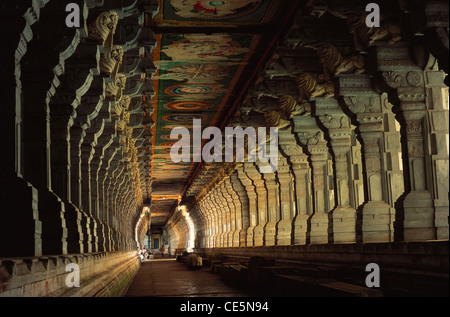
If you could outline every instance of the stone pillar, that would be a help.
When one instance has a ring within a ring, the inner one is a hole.
[[[216,186],[211,192],[211,200],[217,216],[217,220],[218,236],[217,235],[218,243],[218,247],[227,247],[226,226],[226,213],[225,206],[222,202],[220,195],[220,187]]]
[[[238,172],[237,174],[240,181],[244,187],[246,192],[248,201],[248,205],[249,225],[247,229],[246,240],[246,246],[255,246],[254,231],[259,222],[258,216],[257,197],[256,192],[251,179],[247,175],[244,170],[244,166],[237,168]]]
[[[349,118],[341,109],[336,99],[326,98],[318,98],[310,100],[314,102],[314,115],[324,127],[323,131],[327,134],[333,155],[335,175],[336,197],[336,207],[330,211],[330,215],[329,220],[331,221],[330,228],[332,232],[332,238],[334,243],[352,243],[356,242],[356,210],[359,206],[352,204],[357,193],[351,178],[354,167],[352,163],[352,142],[351,138],[353,133]]]
[[[357,126],[357,132],[362,141],[363,147],[363,157],[365,170],[366,196],[366,200],[361,209],[362,227],[362,242],[388,242],[393,241],[393,220],[395,216],[395,209],[388,204],[387,191],[389,187],[385,175],[385,165],[382,159],[384,154],[383,121],[383,114],[381,108],[381,96],[372,90],[372,84],[370,78],[366,75],[342,75],[338,78],[339,86],[339,96],[343,97],[343,107],[353,115]]]
[[[280,218],[276,226],[276,245],[291,245],[293,233],[293,220],[295,213],[295,201],[294,178],[291,172],[287,159],[280,154],[278,160],[277,179],[280,186]]]
[[[238,230],[236,230],[238,221],[236,207],[234,203],[230,192],[228,188],[231,184],[229,182],[229,176],[221,184],[221,188],[222,194],[230,211],[230,216],[229,224],[230,228],[228,234],[228,247],[238,246],[240,244],[238,243],[239,239]]]
[[[53,32],[54,36],[50,38],[41,38],[31,42],[27,47],[28,51],[22,60],[21,78],[22,82],[21,111],[23,115],[23,146],[21,150],[23,157],[23,177],[37,189],[39,198],[38,202],[39,218],[42,222],[42,254],[67,254],[67,230],[64,217],[65,211],[64,202],[52,192],[51,149],[50,120],[49,113],[50,113],[49,104],[59,83],[58,78],[64,72],[63,63],[72,54],[76,47],[76,40],[80,34],[74,30],[65,30],[61,32]],[[53,25],[40,23],[35,27],[34,32],[44,34],[52,31]],[[50,18],[52,10],[59,10],[61,4],[50,4],[50,9],[43,13],[42,19]],[[59,44],[58,49],[53,50],[49,48],[54,47]],[[37,78],[36,74],[41,74]]]
[[[444,141],[448,136],[448,121],[443,119],[448,117],[448,102],[445,96],[444,73],[433,69],[428,65],[419,66],[412,62],[410,46],[406,43],[399,43],[394,47],[379,44],[374,48],[375,68],[377,72],[376,86],[387,93],[394,104],[393,111],[402,125],[402,141],[404,161],[403,166],[405,170],[405,194],[399,200],[399,208],[401,215],[398,221],[403,223],[404,234],[403,239],[407,241],[443,238],[448,238],[448,183],[445,177],[441,177],[448,169],[448,140]]]
[[[224,230],[224,247],[232,247],[232,238],[234,230],[234,206],[232,203],[231,206],[226,198],[227,193],[225,187],[223,181],[218,187],[219,200],[221,200],[223,208],[224,226],[223,224]]]
[[[448,238],[448,181],[443,175],[448,175],[448,149],[446,137],[448,133],[448,121],[443,118],[448,118],[448,110],[443,91],[444,87],[443,82],[444,74],[439,71],[431,71],[411,70],[407,72],[383,73],[383,77],[386,83],[394,89],[390,94],[395,94],[400,102],[394,109],[401,117],[404,123],[404,135],[407,151],[406,165],[409,173],[409,191],[402,199],[404,237],[405,241],[443,239]],[[392,81],[392,77],[396,78],[398,82]]]
[[[211,220],[211,228],[210,243],[210,247],[219,247],[218,238],[219,231],[218,230],[218,219],[217,215],[215,211],[215,208],[211,200],[211,194],[209,194],[206,198],[206,203],[209,213]]]
[[[308,152],[311,164],[312,174],[313,201],[314,213],[310,218],[311,227],[310,236],[310,244],[321,244],[328,243],[328,213],[335,206],[330,204],[334,199],[333,192],[328,187],[329,177],[333,174],[330,174],[328,163],[329,157],[327,142],[324,138],[323,133],[317,124],[314,118],[307,116],[293,116],[294,126],[294,131],[297,135],[299,140]]]
[[[274,241],[275,233],[273,227],[269,227],[267,232],[265,227],[268,221],[267,202],[267,189],[266,191],[264,180],[259,172],[256,167],[254,163],[246,162],[243,163],[245,172],[249,179],[253,182],[256,194],[257,212],[257,217],[258,223],[254,229],[254,246],[260,246],[265,245],[265,241]]]
[[[245,189],[238,177],[238,173],[236,172],[230,175],[230,183],[232,187],[233,191],[236,195],[233,195],[233,200],[238,211],[240,207],[241,217],[237,217],[237,228],[240,228],[239,235],[239,242],[238,246],[242,247],[247,245],[247,232],[250,225],[249,204],[249,200]],[[243,224],[239,227],[238,223],[240,218]]]
[[[205,206],[204,201],[205,200],[201,200],[198,204],[200,210],[203,216],[204,219],[203,232],[204,230],[202,243],[205,248],[209,247],[210,226],[210,219]]]
[[[215,232],[214,223],[214,218],[209,205],[208,197],[205,197],[203,201],[204,205],[204,206],[208,220],[208,229],[207,240],[207,244],[209,248],[213,248],[214,246],[214,236]]]
[[[264,245],[268,246],[275,245],[277,240],[277,225],[280,219],[280,201],[279,184],[277,181],[275,173],[260,173],[265,182],[265,186],[267,191],[267,206],[268,214],[267,212],[268,220],[265,226],[265,243]]]
[[[22,134],[23,125],[22,116],[22,87],[21,76],[22,58],[27,52],[29,42],[35,40],[31,27],[38,23],[39,11],[46,5],[40,2],[33,5],[27,1],[8,5],[2,7],[2,18],[0,22],[0,27],[2,31],[2,38],[4,42],[2,46],[2,66],[0,70],[0,85],[2,89],[2,100],[3,104],[0,108],[0,131],[3,138],[2,147],[2,154],[0,158],[0,180],[8,186],[3,186],[0,192],[1,210],[0,235],[0,253],[2,257],[30,257],[42,255],[42,222],[39,218],[38,199],[38,190],[23,178],[23,157]]]
[[[309,230],[308,219],[313,213],[313,209],[312,200],[313,196],[311,186],[311,169],[308,161],[308,157],[297,143],[295,136],[290,130],[279,130],[279,145],[283,154],[287,156],[294,176],[295,197],[293,201],[295,209],[295,216],[293,220],[293,243],[303,245],[309,243]]]
[[[225,187],[228,194],[229,200],[229,204],[233,204],[234,214],[234,219],[232,219],[233,237],[232,235],[233,247],[239,247],[240,243],[240,233],[243,227],[242,205],[239,199],[238,195],[233,188],[231,178],[231,174],[230,177],[225,180]]]

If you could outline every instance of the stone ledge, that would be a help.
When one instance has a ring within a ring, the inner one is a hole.
[[[449,240],[444,241],[414,242],[379,243],[353,244],[333,244],[282,246],[245,247],[235,248],[220,248],[198,249],[197,251],[208,255],[215,254],[221,254],[225,256],[242,256],[247,257],[256,256],[260,256],[265,258],[274,259],[279,262],[295,262],[308,264],[325,266],[327,265],[332,266],[336,265],[353,267],[366,265],[372,262],[382,265],[387,270],[396,271],[415,272],[443,274],[448,277],[449,263]]]
[[[140,265],[140,261],[135,251],[109,252],[67,255],[49,256],[30,258],[0,258],[0,297],[45,297],[60,296],[64,297],[79,296],[120,296],[126,288]],[[78,265],[80,269],[80,287],[68,288],[64,282],[69,273],[64,270],[70,262]]]

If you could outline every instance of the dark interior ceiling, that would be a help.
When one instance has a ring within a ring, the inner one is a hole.
[[[170,130],[177,126],[186,127],[191,131],[193,119],[202,119],[202,127],[215,126],[222,128],[227,125],[235,112],[236,104],[242,99],[251,83],[255,80],[258,69],[265,60],[289,18],[302,1],[260,0],[216,1],[202,1],[160,0],[159,10],[149,24],[155,35],[156,45],[152,57],[157,70],[152,79],[154,94],[150,101],[154,109],[152,117],[153,121],[151,159],[152,191],[151,222],[152,230],[158,230],[166,223],[176,206],[179,199],[184,196],[199,169],[201,163],[191,162],[174,163],[170,157],[170,149],[176,140],[170,140]]]

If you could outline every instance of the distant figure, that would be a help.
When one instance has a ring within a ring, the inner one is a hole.
[[[170,259],[171,253],[171,248],[169,244],[168,251],[168,255]]]
[[[143,252],[143,259],[146,260],[147,258],[147,251],[144,247]]]
[[[161,249],[162,257],[164,258],[165,249],[164,245]]]

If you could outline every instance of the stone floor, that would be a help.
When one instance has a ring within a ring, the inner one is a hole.
[[[249,295],[226,284],[221,280],[219,275],[211,273],[209,270],[200,270],[196,271],[188,270],[182,263],[178,262],[173,258],[167,259],[159,259],[147,260],[143,262],[138,272],[127,291],[124,297],[248,297]]]

